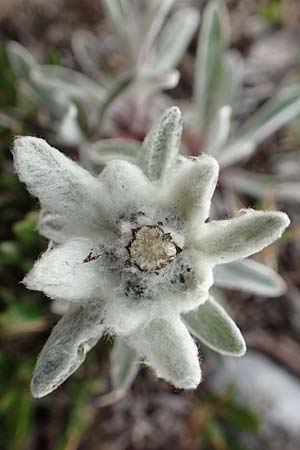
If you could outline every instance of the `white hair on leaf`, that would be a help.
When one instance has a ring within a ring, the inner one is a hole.
[[[86,354],[98,341],[101,337],[104,331],[103,323],[103,305],[99,304],[97,306],[93,305],[80,306],[82,305],[72,306],[54,328],[38,358],[31,384],[31,389],[33,396],[39,398],[48,394],[54,390],[68,378],[71,374],[77,370],[84,360]]]
[[[84,239],[72,239],[59,246],[54,248],[50,247],[35,264],[33,268],[26,276],[23,281],[26,287],[32,290],[38,290],[43,292],[49,297],[53,299],[63,299],[72,302],[84,303],[102,294],[100,289],[104,289],[104,282],[105,272],[101,265],[101,250],[96,248],[91,241]],[[103,277],[100,276],[103,271]]]
[[[154,371],[157,377],[162,378],[168,381],[178,388],[183,389],[195,389],[201,381],[201,372],[199,363],[197,346],[179,317],[168,317],[166,318],[157,318],[128,338],[129,344],[141,355],[145,357],[145,361]]]

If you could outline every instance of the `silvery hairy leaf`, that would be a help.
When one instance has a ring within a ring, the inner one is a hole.
[[[152,49],[155,45],[155,41],[161,30],[163,26],[167,16],[175,2],[175,0],[166,0],[162,2],[160,1],[154,0],[150,2],[146,0],[142,1],[143,15],[143,30],[141,30],[141,35],[142,43],[139,52],[138,64],[140,68],[141,66],[147,65],[147,61],[149,60]]]
[[[156,71],[161,72],[169,71],[176,66],[183,56],[193,36],[199,21],[199,14],[197,10],[192,8],[183,8],[176,13],[168,20],[156,41],[151,53],[149,65]]]
[[[219,220],[209,222],[209,227],[206,233],[203,233],[198,239],[198,249],[209,255],[209,259],[215,264],[223,264],[247,257],[254,253],[259,251],[281,236],[284,229],[289,225],[290,221],[284,213],[267,211],[256,211],[248,209],[249,210],[242,210],[238,216],[227,220]]]
[[[224,55],[224,61],[222,79],[216,101],[216,106],[214,115],[211,119],[211,123],[206,130],[202,130],[205,148],[205,152],[213,156],[218,160],[219,156],[223,149],[229,137],[231,127],[232,111],[234,106],[234,102],[240,87],[242,68],[242,59],[239,53],[227,50],[226,55]]]
[[[58,95],[64,96],[69,99],[77,100],[81,102],[89,102],[93,103],[102,102],[106,94],[106,90],[98,84],[84,75],[71,69],[64,67],[43,65],[33,69],[32,74],[33,79],[41,85],[44,86],[53,92],[57,92]]]
[[[7,46],[7,51],[11,66],[15,74],[23,83],[24,87],[27,91],[27,95],[34,101],[42,105],[54,119],[61,120],[66,113],[69,107],[69,103],[55,95],[53,95],[53,90],[39,82],[39,80],[35,80],[33,76],[33,71],[40,67],[32,55],[22,46],[18,42],[10,41]]]
[[[116,34],[119,40],[120,45],[129,60],[131,65],[135,65],[138,53],[138,49],[139,43],[137,38],[138,34],[136,15],[131,0],[103,0],[103,6],[107,15],[108,16]]]
[[[56,325],[41,352],[38,359],[31,383],[31,390],[34,397],[39,398],[48,394],[54,390],[76,371],[83,362],[87,353],[97,342],[102,336],[104,329],[102,323],[103,312],[101,306],[88,305],[84,307],[79,305],[71,306],[71,307],[61,320]]]
[[[208,132],[207,138],[205,142],[206,144],[205,149],[207,154],[213,155],[215,158],[219,154],[229,135],[230,131],[231,121],[231,117],[232,111],[230,106],[226,105],[221,107],[216,113],[213,121],[212,126]]]
[[[214,279],[217,286],[232,289],[237,289],[246,292],[268,297],[276,297],[282,295],[286,290],[286,283],[272,268],[250,259],[244,259],[244,260],[232,262],[228,264],[220,265],[216,266],[214,270]]]
[[[96,80],[105,88],[109,88],[113,81],[111,74],[103,61],[107,52],[111,52],[111,48],[115,48],[111,36],[101,36],[101,38],[96,36],[87,30],[76,30],[73,34],[71,40],[72,49],[83,71],[89,75],[92,79]]]
[[[295,85],[283,88],[271,99],[241,127],[234,139],[228,143],[219,156],[219,161],[221,166],[228,166],[238,161],[247,159],[252,155],[255,150],[257,145],[267,138],[292,119],[300,114],[300,84]]]
[[[183,315],[183,321],[185,322],[191,333],[199,339],[210,348],[211,348],[217,352],[225,355],[242,356],[246,350],[246,346],[240,331],[234,322],[220,305],[216,302],[212,296],[209,296],[208,300],[202,305],[195,310]]]
[[[220,104],[220,92],[224,81],[224,75],[228,69],[226,67],[226,53],[229,36],[229,25],[228,14],[225,3],[217,0],[208,3],[208,5],[205,9],[203,17],[203,22],[199,38],[199,42],[197,51],[194,90],[196,112],[199,122],[195,125],[200,127],[200,134],[205,133],[219,108],[224,105]]]
[[[300,182],[292,179],[288,176],[268,175],[252,173],[245,170],[232,168],[226,172],[226,176],[224,178],[224,183],[233,187],[238,191],[249,196],[260,199],[275,196],[276,198],[286,202],[300,202]]]
[[[121,394],[126,392],[129,389],[135,378],[139,369],[138,356],[135,351],[128,346],[122,338],[116,337],[114,342],[113,349],[111,353],[111,377],[113,390]]]
[[[142,145],[140,142],[134,140],[122,138],[117,138],[113,139],[103,139],[92,144],[85,143],[83,148],[81,149],[83,162],[90,166],[92,170],[96,170],[97,173],[99,173],[99,169],[101,169],[110,161],[114,159],[124,159],[128,161],[134,162],[137,157]]]
[[[171,70],[163,73],[159,72],[154,72],[144,73],[140,75],[139,81],[143,87],[143,89],[149,93],[152,92],[156,92],[167,89],[172,89],[177,86],[179,81],[180,75],[179,71],[175,70]]]
[[[148,134],[144,142],[138,158],[139,165],[150,180],[155,180],[163,177],[176,161],[180,145],[182,130],[182,120],[180,110],[176,107],[171,107],[164,112],[160,119],[152,128]]]

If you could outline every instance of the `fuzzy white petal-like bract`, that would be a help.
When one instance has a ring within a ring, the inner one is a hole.
[[[205,221],[209,214],[211,199],[215,190],[218,177],[219,169],[218,164],[214,158],[203,154],[200,158],[190,159],[185,160],[182,164],[178,166],[177,170],[174,174],[174,178],[170,186],[170,192],[168,200],[171,204],[178,208],[179,212],[186,220],[191,222],[197,226]]]
[[[101,337],[104,331],[102,323],[103,319],[103,304],[89,305],[84,306],[78,305],[71,306],[71,308],[57,324],[53,330],[38,358],[31,384],[31,389],[33,396],[39,398],[48,394],[54,390],[68,378],[81,365],[85,358],[86,353],[94,346]]]
[[[214,265],[218,264],[227,263],[247,257],[261,250],[275,241],[280,238],[282,234],[290,222],[288,217],[285,213],[269,211],[255,211],[250,209],[248,210],[242,210],[240,216],[226,220],[213,221],[207,224],[198,241],[197,247]]]
[[[144,141],[143,146],[140,152],[139,163],[144,172],[150,180],[155,180],[163,178],[173,166],[176,162],[179,151],[182,131],[182,119],[180,110],[176,107],[171,107],[164,112],[161,117],[149,132]]]
[[[140,329],[137,333],[130,337],[128,341],[133,348],[141,355],[145,357],[145,362],[151,366],[157,376],[170,382],[176,387],[182,389],[195,389],[201,381],[201,372],[199,363],[197,346],[179,317],[169,318],[159,318],[151,322],[144,328]]]
[[[86,239],[71,239],[62,245],[52,249],[51,245],[48,251],[44,253],[24,279],[23,282],[27,288],[44,292],[46,295],[53,299],[63,299],[71,302],[84,303],[99,296],[105,285],[105,272],[101,264],[101,249],[95,247],[92,242]]]
[[[15,139],[13,151],[15,167],[21,181],[25,182],[30,193],[39,198],[41,204],[44,209],[65,217],[69,223],[80,221],[86,230],[93,229],[97,229],[100,233],[102,228],[111,226],[107,217],[107,210],[103,188],[100,182],[77,164],[65,156],[42,139],[33,137],[19,137]],[[80,216],[78,212],[80,206]]]

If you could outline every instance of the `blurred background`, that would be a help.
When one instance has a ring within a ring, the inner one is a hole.
[[[139,52],[139,34],[153,11],[167,1],[147,0],[129,0],[131,17],[116,18],[112,10],[115,0],[0,0],[0,363],[0,450],[280,450],[298,450],[300,446],[300,276],[299,268],[300,208],[300,0],[234,0],[226,2],[230,17],[217,3],[217,11],[213,17],[206,1],[175,1],[165,12],[161,44],[151,61],[151,50],[155,40],[146,35],[143,52]],[[59,389],[44,399],[34,400],[30,393],[30,380],[36,358],[51,329],[63,312],[64,304],[52,303],[41,294],[25,290],[20,282],[35,260],[47,246],[46,240],[37,234],[36,225],[39,206],[13,172],[10,148],[14,135],[40,136],[97,174],[108,159],[123,151],[124,157],[133,158],[153,121],[165,107],[173,103],[182,108],[185,126],[183,153],[196,155],[207,149],[219,159],[222,170],[213,215],[224,218],[240,207],[269,208],[287,211],[292,220],[292,225],[282,239],[257,257],[255,263],[269,266],[269,272],[260,272],[259,265],[236,268],[237,272],[218,274],[216,294],[242,330],[248,346],[248,353],[241,359],[223,358],[199,344],[204,380],[195,392],[178,392],[164,381],[156,380],[149,369],[142,367],[125,396],[114,404],[106,405],[103,395],[111,391],[110,368],[111,340],[101,341],[89,355],[80,369]],[[216,101],[210,100],[225,79],[205,78],[208,73],[219,74],[224,68],[217,64],[227,51],[229,56],[231,72],[223,93],[232,97],[221,102],[217,108],[230,105],[232,123],[229,139],[211,143],[216,129]],[[217,56],[214,65],[203,56],[206,42],[217,44],[222,36],[221,55]],[[201,127],[198,122],[197,103],[202,115]],[[275,270],[285,279],[286,286],[276,277]],[[257,119],[247,120],[258,111]],[[211,24],[211,35],[206,31]]]

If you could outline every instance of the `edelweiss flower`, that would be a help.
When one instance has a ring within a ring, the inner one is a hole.
[[[52,299],[64,299],[70,303],[70,308],[54,329],[38,359],[32,382],[32,394],[37,397],[45,396],[67,379],[82,363],[86,354],[96,343],[104,333],[120,336],[152,367],[157,376],[166,379],[178,388],[195,389],[201,379],[197,347],[187,328],[213,348],[225,353],[240,355],[245,352],[245,344],[238,329],[222,308],[208,294],[213,281],[214,265],[226,263],[251,255],[278,239],[290,221],[284,213],[245,210],[232,219],[207,222],[211,200],[218,177],[218,164],[212,157],[186,158],[178,156],[182,128],[180,111],[174,107],[167,111],[146,137],[139,161],[135,164],[122,160],[112,160],[97,179],[40,138],[20,137],[15,140],[14,150],[15,166],[21,180],[26,183],[29,191],[40,199],[42,210],[39,226],[40,233],[51,240],[49,248],[36,263],[23,282],[29,289],[41,291]]]

